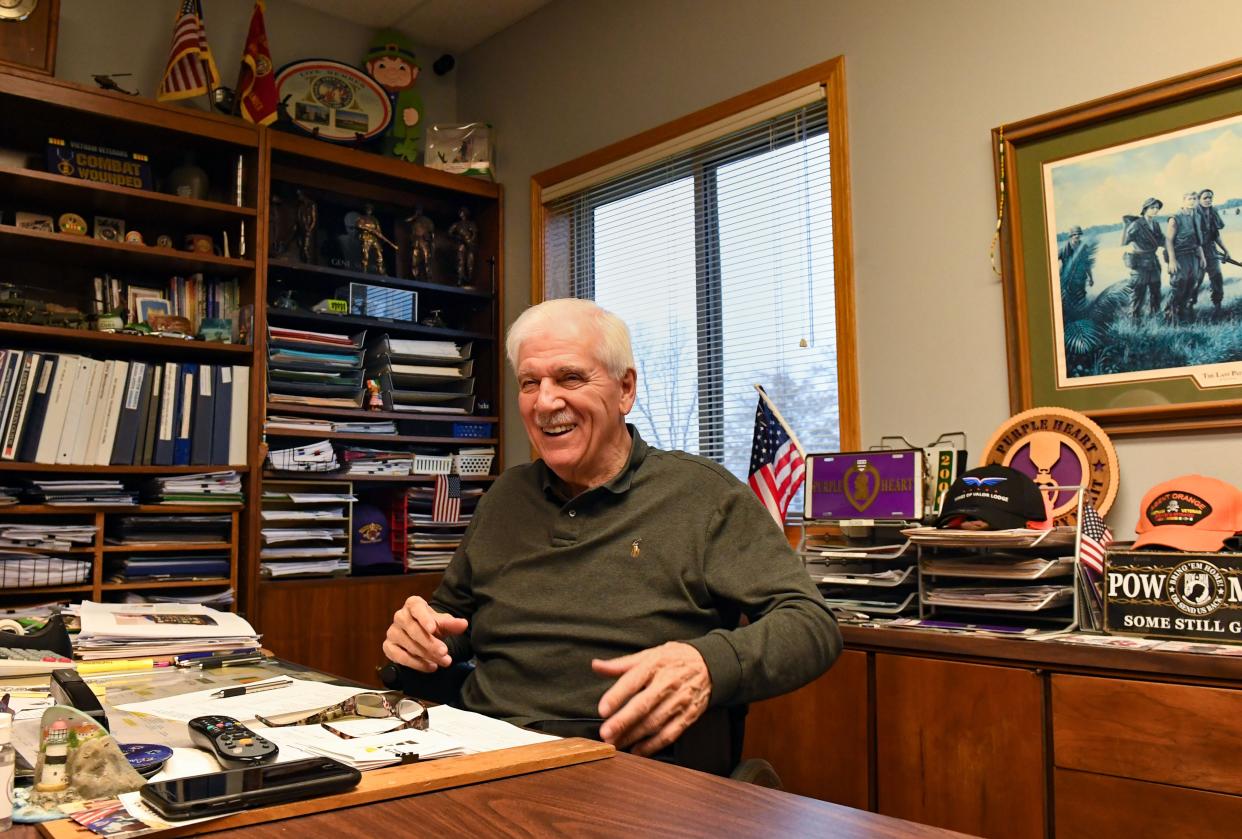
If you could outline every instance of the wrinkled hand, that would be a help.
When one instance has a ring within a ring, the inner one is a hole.
[[[412,595],[394,615],[392,624],[387,631],[383,647],[384,654],[390,661],[424,672],[433,672],[440,667],[446,667],[452,665],[452,659],[442,638],[462,634],[468,629],[468,620],[435,611],[422,597]]]
[[[629,747],[634,754],[647,756],[658,752],[676,740],[708,707],[712,684],[706,664],[696,648],[684,643],[671,642],[636,653],[607,660],[594,659],[591,667],[598,676],[617,677],[616,682],[601,698],[598,708],[599,716],[605,720],[600,732],[602,740],[622,749]]]

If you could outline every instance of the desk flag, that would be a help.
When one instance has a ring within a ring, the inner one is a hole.
[[[804,458],[791,433],[772,410],[763,391],[759,388],[760,394],[756,412],[748,483],[779,526],[783,526],[788,506],[802,484],[805,473]]]
[[[269,43],[266,35],[264,18],[265,0],[256,0],[251,19],[242,57],[242,63],[236,88],[240,115],[249,122],[264,125],[274,122],[277,117],[277,93]]]
[[[220,83],[220,76],[206,38],[205,27],[200,0],[182,0],[175,22],[170,51],[157,97],[161,101],[183,99],[210,93]]]
[[[433,522],[444,523],[458,522],[461,518],[461,478],[457,475],[436,475],[432,518]]]
[[[1103,574],[1106,549],[1113,540],[1113,534],[1089,500],[1084,499],[1080,527],[1079,563],[1093,573],[1092,582],[1097,582]]]

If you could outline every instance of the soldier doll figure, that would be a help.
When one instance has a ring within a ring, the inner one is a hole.
[[[376,263],[376,272],[382,275],[386,273],[383,253],[380,243],[385,243],[394,248],[396,247],[383,233],[378,220],[374,215],[373,205],[367,203],[364,209],[364,213],[358,217],[356,224],[356,231],[361,247],[361,269],[364,274],[369,271],[371,253],[374,252]]]
[[[420,205],[406,221],[410,223],[411,252],[410,257],[410,274],[416,280],[430,280],[433,253],[435,226],[433,221],[423,213],[423,209]]]
[[[459,211],[459,218],[449,229],[448,233],[455,243],[457,255],[457,282],[459,286],[466,286],[470,284],[474,272],[475,254],[478,238],[478,225],[471,219],[469,209],[463,206]]]
[[[1139,216],[1123,215],[1123,226],[1122,246],[1130,246],[1123,254],[1125,265],[1131,269],[1130,287],[1132,306],[1132,318],[1137,325],[1143,318],[1144,301],[1146,297],[1150,314],[1154,316],[1158,314],[1161,301],[1161,265],[1155,252],[1166,244],[1157,216],[1163,205],[1161,201],[1153,197],[1143,203]]]
[[[297,192],[298,207],[297,214],[299,233],[300,255],[303,262],[309,264],[317,263],[317,252],[315,245],[318,212],[317,203],[300,188]]]

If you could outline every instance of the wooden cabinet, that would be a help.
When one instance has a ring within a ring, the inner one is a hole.
[[[1045,833],[1045,777],[1043,685],[1034,670],[964,663],[884,653],[875,657],[876,792],[878,813],[982,836],[999,837],[1040,837]]]
[[[795,692],[751,705],[747,716],[744,756],[763,758],[774,766],[786,791],[861,809],[869,809],[871,761],[869,723],[868,656],[863,652],[845,651],[826,675]]]

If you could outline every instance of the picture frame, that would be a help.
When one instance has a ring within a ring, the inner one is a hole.
[[[1242,133],[1242,62],[1237,60],[992,129],[999,212],[999,262],[1003,285],[1011,409],[1015,413],[1048,405],[1086,413],[1112,436],[1242,427],[1242,337],[1242,290],[1242,268],[1224,261],[1219,252],[1242,263],[1242,167],[1228,166],[1238,158],[1226,149]],[[1216,257],[1217,274],[1196,257],[1197,270],[1184,261],[1195,246],[1184,238],[1192,228],[1188,214],[1180,226],[1183,234],[1168,257],[1170,218],[1183,210],[1191,192],[1214,192],[1211,208],[1195,207],[1202,220],[1216,213],[1218,236],[1208,243]],[[1163,205],[1143,209],[1153,197]],[[1074,227],[1083,229],[1070,247]]]
[[[129,285],[126,289],[126,305],[132,322],[139,323],[145,323],[147,318],[143,311],[143,304],[152,301],[161,301],[167,306],[168,302],[160,289]],[[169,314],[166,309],[162,314]]]
[[[133,319],[137,323],[148,324],[153,316],[166,316],[170,314],[170,304],[168,300],[161,298],[144,298],[137,300],[137,316]]]

